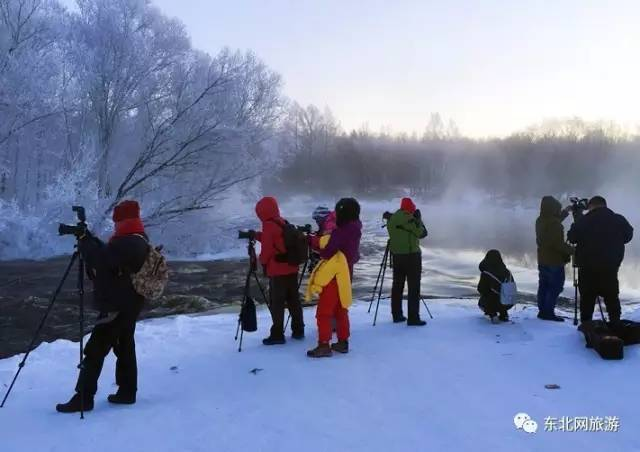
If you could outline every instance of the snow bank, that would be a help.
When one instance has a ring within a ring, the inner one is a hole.
[[[545,323],[534,318],[534,309],[516,310],[513,324],[492,325],[480,315],[472,302],[438,300],[429,304],[435,318],[422,330],[390,323],[387,305],[382,306],[378,326],[372,327],[366,303],[357,304],[352,311],[352,353],[323,360],[308,360],[304,351],[314,345],[313,311],[307,310],[308,337],[304,343],[289,342],[286,346],[267,348],[259,343],[269,327],[267,312],[260,312],[260,333],[245,335],[245,350],[239,354],[233,341],[236,316],[179,317],[140,322],[138,333],[140,380],[139,403],[133,407],[112,407],[104,400],[114,388],[113,359],[107,359],[95,409],[81,422],[77,416],[55,414],[54,405],[70,396],[76,373],[77,345],[63,340],[41,346],[32,354],[7,406],[0,411],[2,452],[35,451],[133,451],[287,451],[376,452],[424,450],[439,451],[640,451],[637,374],[640,347],[625,348],[625,361],[606,362],[584,347],[583,339],[570,324]],[[619,432],[549,432],[544,429],[545,417],[618,417],[620,424]],[[538,422],[538,434],[528,434],[514,427],[513,417],[522,411]],[[9,382],[20,357],[0,361],[0,387]],[[559,390],[545,390],[545,384],[558,384]]]

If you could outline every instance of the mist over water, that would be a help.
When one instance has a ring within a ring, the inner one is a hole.
[[[535,221],[539,214],[539,198],[519,203],[493,199],[471,191],[464,195],[443,198],[436,201],[415,198],[429,233],[428,237],[422,241],[423,255],[423,294],[430,296],[455,297],[474,297],[479,274],[477,266],[488,249],[497,249],[502,252],[509,267],[513,271],[521,291],[532,294],[537,290],[537,253],[535,237]],[[363,235],[361,249],[362,259],[358,265],[354,284],[359,296],[369,294],[375,283],[387,238],[387,230],[383,228],[382,213],[387,210],[394,211],[399,207],[400,198],[385,200],[362,200]],[[620,272],[621,294],[624,302],[640,300],[640,282],[637,277],[640,267],[640,240],[634,240],[627,247],[625,260]],[[292,199],[282,204],[283,215],[290,215],[291,220],[301,224],[311,222],[310,213],[316,205],[333,205],[334,201],[329,198],[304,197]],[[609,196],[609,205],[613,210],[626,216],[633,226],[640,224],[637,211],[624,211],[631,205],[617,196]],[[571,267],[567,266],[567,280],[564,297],[573,298],[572,275]],[[565,231],[569,230],[573,220],[570,216],[564,221]],[[386,289],[390,289],[390,273]]]

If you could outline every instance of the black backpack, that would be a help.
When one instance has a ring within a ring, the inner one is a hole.
[[[298,230],[295,226],[284,220],[284,224],[277,223],[282,229],[285,248],[283,252],[276,254],[275,258],[277,262],[290,264],[296,266],[304,264],[307,260],[309,256],[309,246],[307,237],[303,232]]]
[[[253,298],[248,295],[243,305],[240,314],[240,319],[241,325],[243,330],[247,332],[255,332],[257,329],[257,319],[255,302]]]

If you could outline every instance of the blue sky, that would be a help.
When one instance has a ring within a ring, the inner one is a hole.
[[[455,119],[464,133],[474,136],[503,135],[547,118],[578,115],[588,119],[610,119],[625,123],[640,123],[640,0],[558,0],[554,1],[514,0],[383,1],[375,0],[153,0],[165,13],[183,20],[196,47],[215,53],[223,46],[253,50],[270,66],[283,75],[286,94],[301,103],[330,107],[346,129],[357,128],[366,122],[371,130],[389,126],[395,131],[422,131],[432,111]]]

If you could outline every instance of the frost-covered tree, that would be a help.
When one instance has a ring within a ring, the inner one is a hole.
[[[95,225],[102,226],[114,204],[127,197],[142,199],[148,224],[165,224],[169,220],[214,207],[228,189],[259,174],[264,149],[278,127],[284,106],[280,78],[253,54],[222,49],[216,56],[193,49],[181,22],[166,17],[147,0],[77,0],[77,8],[68,12],[54,0],[0,0],[0,229],[30,223],[27,228],[51,228],[72,203],[84,203]]]

